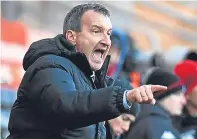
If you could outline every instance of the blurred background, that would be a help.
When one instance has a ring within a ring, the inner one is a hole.
[[[114,28],[112,38],[112,48],[110,52],[113,55],[109,69],[108,75],[115,78],[120,74],[124,74],[125,78],[129,80],[132,86],[136,87],[140,85],[144,74],[149,67],[158,66],[171,70],[175,64],[189,56],[194,57],[197,51],[197,2],[193,1],[124,1],[119,2],[105,1],[96,1],[108,7],[111,12],[111,20]],[[8,134],[7,127],[10,109],[16,97],[16,92],[24,72],[22,65],[23,56],[32,42],[41,39],[53,37],[62,33],[63,21],[67,12],[74,6],[78,4],[86,3],[87,1],[37,1],[31,1],[27,2],[23,1],[1,1],[1,130],[1,138],[4,139],[7,134]]]

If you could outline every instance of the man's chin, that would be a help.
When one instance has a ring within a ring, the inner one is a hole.
[[[182,111],[177,111],[176,113],[175,111],[173,115],[178,116],[180,116],[182,113]]]
[[[94,64],[90,64],[91,69],[94,71],[100,70],[102,66],[102,64],[92,63]]]

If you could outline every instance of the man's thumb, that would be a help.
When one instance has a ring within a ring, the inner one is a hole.
[[[156,102],[157,101],[153,98],[151,102],[151,103],[153,106]]]

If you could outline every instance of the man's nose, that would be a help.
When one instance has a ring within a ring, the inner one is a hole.
[[[122,130],[125,132],[127,132],[129,130],[129,126],[122,126]]]
[[[106,46],[111,46],[111,40],[109,35],[105,34],[104,33],[101,43]]]

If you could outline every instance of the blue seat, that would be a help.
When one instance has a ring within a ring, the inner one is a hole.
[[[1,136],[2,139],[5,139],[9,132],[8,131],[8,125],[9,119],[11,108],[16,99],[17,95],[16,90],[7,89],[5,88],[1,88],[1,118],[0,120],[2,133]]]
[[[5,89],[2,88],[1,91],[1,105],[5,106],[6,107],[11,107],[16,99],[17,94],[16,91],[17,90]]]

